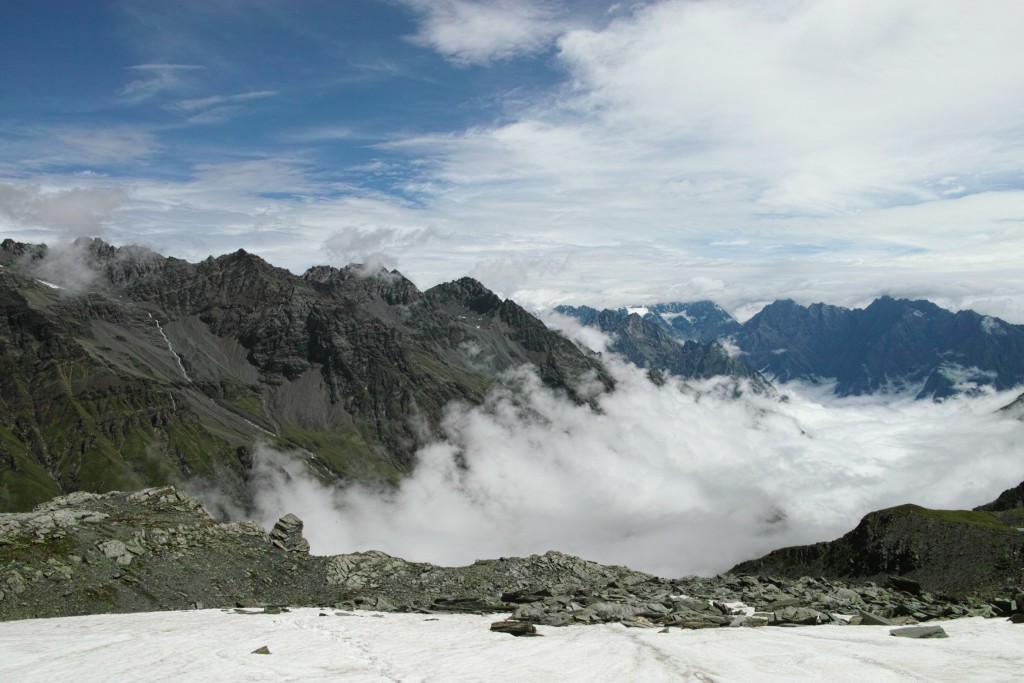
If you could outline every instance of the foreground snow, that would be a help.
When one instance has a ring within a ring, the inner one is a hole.
[[[487,630],[497,616],[382,614],[364,612],[340,616],[333,610],[299,609],[281,615],[243,614],[219,610],[95,616],[0,623],[0,681],[58,680],[91,681],[149,680],[288,681],[346,680],[353,681],[699,681],[703,682],[824,680],[835,681],[1018,681],[1024,668],[1024,628],[1002,620],[964,619],[942,623],[950,638],[940,640],[912,640],[890,637],[889,627],[829,626],[786,629],[769,627],[685,631],[673,628],[668,634],[613,625],[563,628],[539,627],[542,638],[516,638]],[[270,656],[251,653],[266,644]]]

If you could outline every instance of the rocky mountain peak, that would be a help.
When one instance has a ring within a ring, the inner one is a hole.
[[[464,277],[451,282],[440,284],[424,292],[428,298],[441,304],[454,303],[465,307],[478,314],[486,314],[494,311],[502,304],[502,300],[492,291],[473,278],[469,277]]]

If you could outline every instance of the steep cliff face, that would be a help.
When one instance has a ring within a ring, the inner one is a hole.
[[[244,503],[244,482],[254,440],[260,437],[281,448],[306,449],[309,465],[324,479],[394,482],[411,469],[415,450],[435,433],[446,405],[454,400],[479,402],[504,370],[532,363],[546,384],[575,396],[575,385],[585,377],[612,384],[602,365],[510,301],[502,301],[478,282],[466,278],[422,293],[397,272],[317,267],[298,277],[243,251],[192,264],[135,247],[116,248],[97,240],[77,242],[74,261],[76,290],[60,289],[60,271],[45,268],[51,258],[46,248],[5,241],[0,247],[0,384],[0,508],[24,509],[57,493],[78,490],[99,491],[187,481],[211,483]]]

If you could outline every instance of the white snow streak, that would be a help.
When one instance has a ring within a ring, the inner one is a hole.
[[[182,374],[187,381],[191,383],[192,381],[187,373],[180,357],[174,349],[171,342],[162,328],[159,320],[153,317],[152,314],[148,314],[150,318],[154,320],[158,331],[165,341],[170,352],[174,357],[179,368]]]

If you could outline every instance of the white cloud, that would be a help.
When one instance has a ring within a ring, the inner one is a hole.
[[[57,167],[80,167],[89,168],[133,165],[148,159],[160,149],[156,136],[147,130],[131,126],[112,126],[30,125],[6,130],[6,153],[15,170],[9,175],[16,176],[24,175],[26,171]]]
[[[302,464],[264,451],[258,458],[260,521],[268,526],[289,510],[303,517],[314,552],[326,554],[375,548],[413,560],[459,565],[483,558],[558,550],[670,576],[718,572],[777,547],[834,538],[849,530],[869,510],[910,502],[944,509],[979,505],[1024,478],[1017,447],[1024,434],[1024,423],[992,412],[1013,398],[1011,393],[941,403],[863,400],[840,401],[793,387],[789,404],[753,397],[733,402],[669,385],[655,388],[638,369],[612,364],[620,387],[599,397],[600,413],[552,394],[529,372],[511,376],[512,390],[498,390],[480,407],[451,406],[444,424],[445,439],[421,450],[416,471],[392,493],[353,487],[339,493],[303,475]]]
[[[405,251],[440,237],[437,229],[429,228],[421,230],[403,231],[391,227],[361,226],[349,226],[329,236],[323,244],[324,252],[340,263],[359,263],[370,267],[370,270],[377,271],[382,267],[390,269],[397,267],[399,260],[395,253]]]
[[[231,95],[218,95],[178,101],[169,108],[190,114],[187,120],[190,123],[199,124],[218,123],[233,117],[242,110],[242,104],[250,101],[273,97],[277,95],[277,91],[253,91]]]
[[[418,32],[411,39],[414,43],[432,48],[457,65],[464,66],[479,64],[542,51],[551,47],[555,38],[565,29],[566,16],[556,3],[544,0],[399,0],[404,4],[412,8],[423,16]]]
[[[1024,5],[995,2],[987,12],[959,4],[910,0],[855,2],[842,0],[766,3],[743,0],[698,3],[668,0],[614,11],[603,28],[573,29],[590,21],[563,5],[528,3],[413,3],[423,16],[421,39],[433,23],[461,29],[435,48],[463,63],[500,58],[504,37],[491,19],[511,15],[509,26],[533,26],[506,44],[511,51],[534,49],[528,35],[555,41],[566,81],[553,92],[518,94],[499,124],[396,139],[377,147],[379,158],[344,169],[316,170],[307,159],[290,157],[197,166],[188,181],[122,180],[129,201],[110,233],[188,258],[243,247],[298,271],[323,260],[321,246],[344,226],[408,233],[434,226],[448,237],[443,242],[409,245],[400,255],[403,272],[423,287],[469,273],[526,305],[544,308],[563,303],[618,306],[710,297],[743,318],[778,296],[856,306],[882,294],[929,298],[951,309],[968,308],[1024,323],[1024,190],[1024,124],[1016,112],[1024,110],[1024,61],[1018,38],[1024,31]],[[156,146],[153,137],[124,131],[92,141],[82,130],[67,145],[69,159],[146,159]],[[360,137],[359,130],[324,123],[282,140],[293,143]],[[231,103],[207,98],[188,101],[198,116],[222,117]],[[57,154],[39,152],[29,168],[43,168]],[[480,37],[483,47],[460,44]]]
[[[87,189],[81,188],[57,189],[28,185],[0,184],[0,216],[9,228],[34,229],[47,229],[63,233],[67,236],[75,237],[99,234],[115,212],[124,206],[128,197],[120,188],[101,188]]]
[[[277,91],[250,91],[252,92],[241,93],[233,95],[221,95],[202,98],[181,100],[173,106],[178,109],[188,112],[203,110],[219,106],[257,99],[261,99],[271,97],[277,95]]]
[[[127,68],[135,77],[119,90],[119,94],[127,101],[131,103],[139,103],[150,99],[165,92],[172,92],[182,87],[186,73],[204,68],[202,66],[185,64],[164,64],[154,63],[131,66]]]

